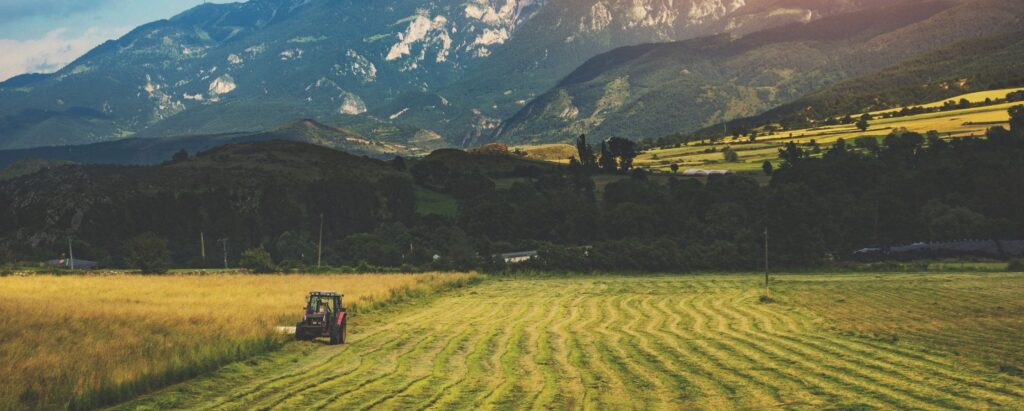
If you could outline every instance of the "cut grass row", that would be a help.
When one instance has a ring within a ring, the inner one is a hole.
[[[287,339],[274,331],[276,325],[295,323],[306,293],[313,290],[332,290],[345,293],[345,303],[354,313],[376,311],[391,303],[421,296],[445,287],[458,286],[477,278],[470,274],[444,274],[396,275],[291,275],[269,276],[223,275],[191,276],[180,275],[162,276],[112,275],[100,276],[17,276],[0,278],[0,387],[0,409],[44,409],[89,408],[111,403],[214,370],[226,364],[280,348]]]
[[[939,308],[930,317],[925,307],[954,298],[986,305],[990,288],[1024,287],[1024,275],[1001,275],[988,280],[971,276],[945,275],[915,279],[916,293],[872,293],[876,283],[885,284],[889,278],[872,275],[786,276],[777,288],[778,304],[759,304],[755,276],[731,276],[490,280],[480,286],[459,290],[418,307],[380,317],[351,329],[350,344],[340,347],[302,343],[250,363],[233,365],[213,374],[118,407],[126,409],[164,408],[471,409],[594,409],[617,408],[668,409],[863,408],[898,409],[1012,408],[1024,406],[1024,380],[976,362],[971,354],[957,355],[925,338],[890,339],[865,333],[840,332],[847,313],[820,312],[808,293],[853,298],[870,314],[859,319],[864,322],[952,322],[967,334],[994,339],[992,346],[1012,355],[1018,335],[996,329],[1014,325],[1020,315],[972,324],[949,319],[950,311]],[[947,287],[962,278],[968,283],[962,287]],[[903,276],[892,276],[898,288]],[[902,318],[901,307],[911,307]]]

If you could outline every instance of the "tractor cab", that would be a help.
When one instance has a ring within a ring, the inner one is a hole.
[[[344,343],[346,337],[347,321],[347,316],[342,303],[342,295],[334,292],[315,291],[308,294],[302,320],[296,324],[295,337],[299,340],[310,340],[320,337],[328,337],[331,345]]]
[[[311,292],[307,301],[306,314],[307,316],[312,315],[335,313],[341,311],[341,298],[342,296],[332,292]]]

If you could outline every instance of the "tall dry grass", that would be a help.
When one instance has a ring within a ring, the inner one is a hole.
[[[273,326],[296,323],[305,294],[313,290],[329,290],[344,293],[346,306],[359,313],[398,299],[419,296],[445,288],[463,285],[476,279],[476,274],[433,274],[299,275],[252,276],[244,275],[180,276],[147,276],[127,275],[58,277],[50,276],[0,277],[0,409],[31,409],[90,408],[116,401],[218,368],[224,364],[280,347],[287,339],[276,333]]]

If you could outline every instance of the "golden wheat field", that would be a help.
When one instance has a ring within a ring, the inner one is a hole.
[[[106,404],[215,369],[228,363],[281,347],[286,337],[276,334],[273,326],[297,322],[305,294],[313,290],[328,290],[344,293],[346,306],[358,313],[372,311],[375,306],[474,281],[476,274],[433,274],[299,275],[252,276],[248,275],[158,276],[118,275],[72,276],[22,276],[0,277],[0,388],[0,409],[35,409],[91,408],[95,404]]]
[[[498,409],[778,410],[868,410],[1021,409],[1024,405],[1024,380],[1014,369],[1021,364],[1024,273],[954,274],[824,274],[774,275],[774,303],[760,303],[760,275],[610,276],[555,278],[489,278],[481,284],[456,290],[410,308],[366,318],[347,344],[295,343],[282,349],[115,407],[126,410],[189,409],[249,410],[254,409]]]
[[[881,138],[898,129],[924,134],[935,130],[943,138],[983,137],[988,128],[995,126],[1006,126],[1009,121],[1008,108],[1022,104],[1017,102],[891,118],[877,118],[871,121],[868,130],[862,132],[854,124],[825,126],[779,132],[772,135],[762,135],[752,144],[744,136],[734,141],[731,137],[714,144],[691,143],[680,147],[654,149],[641,154],[634,162],[637,167],[665,172],[670,171],[671,164],[677,164],[681,171],[690,168],[704,168],[751,172],[759,172],[764,161],[777,162],[779,149],[789,142],[808,144],[813,140],[825,151],[840,138],[850,142],[859,137],[867,136]],[[964,99],[974,102],[983,101],[987,98],[1003,98],[1009,93],[1022,89],[1005,89],[966,94],[937,102],[921,105],[925,107],[939,107],[946,101]],[[738,152],[739,162],[725,162],[722,151],[726,146]]]

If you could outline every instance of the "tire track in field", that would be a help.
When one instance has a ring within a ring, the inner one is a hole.
[[[889,343],[858,338],[848,338],[843,340],[843,348],[853,352],[852,356],[875,359],[875,364],[889,372],[906,375],[908,379],[921,380],[918,376],[904,374],[904,370],[913,370],[930,373],[934,377],[958,384],[962,384],[972,389],[967,400],[997,401],[994,404],[1022,396],[1019,392],[1015,394],[1006,390],[1003,386],[993,384],[984,380],[964,378],[952,370],[957,367],[947,362],[939,362],[920,351],[910,351]],[[812,334],[802,336],[804,342],[814,344],[819,347],[823,345],[835,345],[836,341],[823,335]],[[943,396],[952,387],[948,385],[934,386],[940,392],[939,396]],[[790,336],[779,336],[779,338],[793,338]]]
[[[635,359],[635,348],[632,344],[628,344],[621,332],[624,320],[621,315],[621,311],[614,308],[616,301],[624,298],[620,292],[613,296],[602,296],[599,301],[594,301],[595,309],[603,320],[595,329],[605,337],[597,341],[598,348],[607,354],[601,358],[608,362],[609,368],[616,371],[630,393],[630,400],[635,404],[639,404],[641,408],[649,408],[652,400],[649,394],[653,391],[664,392],[665,388],[661,380],[649,372],[646,366],[639,365]]]
[[[626,334],[624,340],[629,342],[630,351],[634,357],[652,377],[658,380],[658,390],[655,398],[656,404],[662,407],[677,409],[680,404],[688,400],[692,384],[688,379],[663,366],[670,361],[659,351],[652,348],[652,343],[648,335],[637,329],[637,325],[644,316],[631,306],[640,297],[634,293],[619,299],[614,309],[628,317],[629,321],[621,327],[622,333]]]
[[[857,393],[848,391],[855,387],[860,391],[874,392],[875,400],[884,400],[882,408],[908,408],[907,402],[914,403],[910,408],[918,408],[925,403],[913,397],[894,390],[857,372],[855,368],[840,365],[835,359],[807,349],[796,344],[786,344],[781,341],[751,332],[731,331],[729,335],[731,340],[738,344],[744,344],[751,349],[759,349],[786,366],[787,372],[798,370],[797,376],[816,375],[828,379],[833,383],[824,385],[829,393],[844,393],[844,397],[857,398]],[[722,305],[717,303],[711,307],[715,310],[723,310]],[[882,406],[876,403],[873,407]]]
[[[872,359],[874,364],[888,372],[900,374],[908,379],[921,380],[913,374],[907,374],[904,370],[915,370],[937,375],[941,378],[982,391],[971,393],[969,399],[974,400],[993,401],[998,397],[1000,401],[1012,401],[1014,397],[1021,397],[1024,393],[1007,391],[1006,387],[973,378],[965,378],[954,370],[963,366],[951,363],[948,357],[937,356],[922,350],[911,350],[900,347],[894,344],[860,338],[844,338],[842,342],[842,348],[853,353],[842,353],[848,357]],[[802,341],[820,347],[827,346],[836,347],[839,340],[828,337],[821,333],[801,335]],[[757,304],[732,304],[731,306],[741,310],[762,310],[770,315],[780,315]],[[950,387],[946,386],[933,387],[941,393],[937,396],[945,396]],[[777,337],[793,339],[792,335],[772,334]]]
[[[576,360],[572,363],[578,368],[581,380],[584,386],[583,406],[589,408],[598,408],[601,404],[625,408],[628,395],[623,381],[619,375],[604,361],[591,332],[602,319],[593,303],[596,297],[581,299],[574,311],[581,320],[568,329],[573,337],[573,351],[577,353]],[[592,295],[597,295],[596,290]]]
[[[362,380],[353,388],[346,390],[341,390],[315,403],[313,408],[321,409],[341,399],[350,398],[355,401],[359,399],[363,391],[387,382],[392,379],[403,376],[413,368],[416,360],[421,359],[428,361],[433,365],[438,354],[447,347],[459,334],[452,331],[458,331],[458,325],[472,326],[473,323],[489,316],[500,310],[500,306],[475,305],[472,309],[457,311],[466,316],[469,320],[453,317],[435,316],[422,325],[422,328],[416,328],[411,332],[434,336],[438,343],[429,349],[415,348],[411,351],[399,354],[396,358],[394,367],[387,369],[382,373],[369,376]],[[319,388],[323,390],[332,390],[336,386],[341,385],[340,379]],[[429,377],[429,373],[423,372],[428,375],[418,375],[409,378],[416,379]],[[484,315],[484,308],[490,308],[494,310]],[[450,308],[441,308],[436,311],[444,312]],[[342,407],[346,409],[353,409],[355,405]]]
[[[547,408],[553,408],[572,409],[578,406],[577,401],[585,403],[584,384],[579,370],[572,365],[572,337],[567,330],[567,325],[577,321],[579,312],[573,308],[579,305],[584,297],[580,296],[572,300],[565,299],[559,306],[558,316],[562,319],[551,324],[549,330],[552,337],[552,363],[550,369],[552,374],[546,377],[555,379],[545,384],[552,383],[556,386],[549,399],[544,393],[538,399],[541,405]]]
[[[443,409],[453,408],[453,401],[457,401],[467,391],[465,382],[470,381],[475,371],[482,370],[475,374],[483,374],[484,355],[489,353],[488,348],[496,346],[496,340],[505,330],[506,321],[492,321],[493,325],[486,331],[485,336],[481,336],[468,352],[461,367],[466,371],[453,382],[418,407],[420,409],[436,408]],[[509,312],[509,300],[505,299],[501,301],[502,312]]]
[[[288,372],[272,377],[256,380],[254,384],[241,388],[241,392],[233,393],[229,398],[209,406],[209,408],[232,408],[231,404],[235,404],[233,408],[244,409],[246,405],[257,402],[262,394],[274,394],[278,392],[272,388],[279,385],[294,386],[295,382],[310,378],[310,376],[333,369],[339,373],[348,372],[360,366],[363,356],[357,357],[357,363],[351,367],[338,370],[336,362],[341,359],[351,354],[350,350],[370,343],[387,336],[387,332],[395,328],[397,324],[389,324],[364,335],[353,333],[349,336],[357,340],[338,350],[319,350],[315,357],[304,362],[318,364],[318,366],[303,369],[299,366],[299,371],[283,370]],[[431,314],[429,310],[424,310],[405,318],[404,322],[414,322]],[[365,354],[372,354],[384,348],[387,342],[386,341],[368,350]]]
[[[854,357],[859,361],[847,360],[850,356],[839,350],[831,350],[808,342],[800,335],[773,335],[764,332],[761,339],[773,341],[778,346],[794,354],[808,359],[815,358],[817,362],[824,364],[850,378],[854,379],[856,384],[863,386],[873,386],[875,390],[914,408],[921,409],[936,408],[936,397],[946,395],[925,385],[912,388],[903,388],[899,384],[902,380],[891,375],[884,370],[880,370],[870,359],[863,357]],[[715,307],[733,318],[743,317],[734,310],[745,305],[742,301],[736,301],[735,298],[727,304],[720,302]],[[903,378],[913,378],[900,370],[890,370]],[[744,334],[756,337],[756,333],[746,332]],[[833,341],[834,347],[843,347]]]
[[[301,400],[305,397],[320,398],[328,394],[320,393],[326,388],[338,383],[347,382],[357,384],[358,379],[380,362],[372,356],[390,354],[394,349],[406,346],[416,334],[407,329],[396,337],[384,331],[378,334],[381,338],[392,337],[390,341],[386,340],[361,352],[359,343],[368,343],[373,340],[358,340],[347,346],[338,348],[353,357],[357,366],[340,368],[337,360],[326,362],[294,379],[284,386],[301,387],[296,390],[279,389],[273,390],[273,397],[257,401],[248,400],[240,408],[245,408],[257,404],[264,408],[271,408]],[[387,330],[400,330],[404,327],[415,327],[414,329],[423,329],[420,325],[424,319],[436,316],[436,311],[464,307],[468,303],[454,300],[425,309],[412,316],[387,323],[383,328]],[[420,339],[413,345],[413,349],[424,340]],[[307,402],[316,399],[306,398]]]
[[[526,327],[536,322],[537,317],[544,311],[540,304],[523,304],[523,315],[513,324],[509,339],[505,342],[501,355],[497,361],[500,376],[499,383],[489,393],[474,404],[473,409],[506,409],[499,406],[523,398],[526,393],[518,387],[517,372],[522,364],[530,355],[527,351]],[[527,371],[528,376],[523,377],[528,380],[536,374],[535,365]]]
[[[468,327],[457,336],[458,341],[452,352],[443,351],[445,355],[440,355],[433,361],[431,374],[406,387],[403,391],[394,394],[392,398],[386,400],[380,404],[387,404],[392,401],[401,403],[403,399],[408,398],[402,405],[387,408],[418,409],[426,408],[437,402],[446,391],[463,381],[468,373],[468,365],[466,359],[475,352],[478,345],[490,333],[476,332],[486,320],[507,310],[507,300],[494,305],[494,310],[469,322]],[[450,373],[452,369],[458,370],[454,373]],[[423,397],[427,397],[424,402]]]
[[[443,341],[435,349],[419,351],[403,359],[393,371],[363,384],[356,389],[324,401],[323,408],[318,403],[314,408],[368,409],[400,396],[410,390],[413,386],[431,378],[442,363],[448,360],[459,344],[469,338],[479,322],[494,315],[500,310],[500,306],[492,307],[492,312],[482,313],[485,306],[481,305],[469,313],[469,320],[461,323],[466,328],[460,331],[451,320],[436,323],[429,333],[438,335]],[[371,387],[383,385],[382,389],[372,391]],[[371,395],[372,399],[361,398],[366,395]],[[348,403],[338,401],[348,399]],[[362,393],[371,390],[369,394]],[[418,368],[418,372],[412,372]]]
[[[558,394],[562,388],[571,388],[571,384],[576,381],[572,370],[568,367],[562,357],[568,353],[565,347],[564,334],[559,331],[559,327],[563,326],[568,320],[566,303],[569,299],[561,298],[552,300],[549,309],[550,316],[540,328],[540,334],[537,339],[537,361],[543,375],[543,388],[536,394],[530,408],[535,409],[568,408],[566,404],[557,404],[565,399]],[[569,387],[564,387],[562,383],[567,383]],[[560,318],[559,322],[554,320]]]

